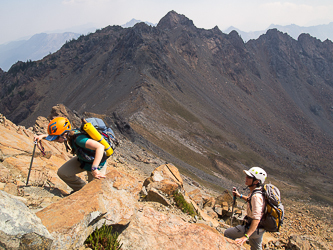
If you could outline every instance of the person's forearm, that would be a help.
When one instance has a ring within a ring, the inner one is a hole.
[[[104,151],[104,146],[100,144],[102,146],[98,146],[96,149],[95,154],[95,158],[92,164],[92,168],[98,168],[99,165],[103,157]],[[95,178],[99,179],[101,178],[105,178],[105,175],[103,174],[101,174],[99,170],[95,169],[96,170],[92,170],[91,173],[94,177]]]
[[[99,164],[100,164],[103,157],[104,151],[104,145],[103,145],[96,141],[92,139],[88,139],[85,144],[86,149],[87,148],[95,151],[94,161],[92,163],[93,167],[94,167],[98,168]]]
[[[37,140],[38,141],[44,139],[49,135],[47,134],[42,134],[40,135],[35,135],[34,138],[35,142]]]
[[[102,144],[102,147],[98,147],[95,152],[95,157],[93,162],[92,165],[98,167],[101,162],[101,161],[103,157],[104,151],[104,147]]]
[[[255,231],[257,228],[260,221],[261,220],[252,220],[249,230],[244,234],[244,236],[235,240],[236,243],[241,245],[245,243]]]
[[[257,220],[253,219],[250,225],[249,229],[246,234],[247,234],[248,238],[249,237],[254,233],[257,228],[259,224],[260,220]]]
[[[242,199],[246,201],[248,198],[248,196],[245,196],[241,194],[236,195],[241,199]]]

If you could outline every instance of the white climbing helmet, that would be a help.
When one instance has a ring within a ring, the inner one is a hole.
[[[253,167],[248,170],[243,170],[244,173],[249,176],[253,178],[253,177],[260,181],[262,185],[264,183],[266,178],[267,178],[267,174],[262,168],[258,167]]]

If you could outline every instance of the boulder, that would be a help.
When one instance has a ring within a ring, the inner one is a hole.
[[[154,182],[150,183],[147,187],[147,190],[153,189],[160,190],[161,192],[170,196],[171,195],[179,188],[179,185],[171,180],[163,179],[162,181]]]
[[[53,238],[41,221],[35,214],[31,213],[29,209],[20,201],[5,192],[0,191],[0,242],[1,249],[51,249]]]
[[[218,214],[213,210],[214,209],[210,207],[206,207],[202,210],[205,211],[207,215],[214,219],[217,219],[218,218]]]
[[[170,164],[165,164],[156,168],[152,173],[152,177],[154,180],[155,181],[160,181],[163,179],[167,179],[171,180],[177,183],[181,186],[183,185],[183,182],[178,170],[174,165]],[[163,178],[161,179],[159,178]]]
[[[203,201],[203,207],[207,207],[205,206],[212,207],[212,209],[215,205],[215,198],[213,197],[207,197],[209,198],[204,198]]]
[[[197,213],[201,216],[202,220],[206,221],[208,225],[215,228],[219,226],[219,222],[215,219],[211,217],[204,211],[199,208],[195,202],[190,199],[187,195],[187,193],[185,193],[186,195],[184,197],[186,201],[192,204]]]
[[[16,196],[18,195],[18,187],[13,183],[7,183],[5,186],[3,191],[4,191],[9,194]]]
[[[50,114],[47,119],[50,120],[51,120],[56,117],[62,116],[63,117],[67,117],[71,123],[71,124],[73,128],[77,128],[81,126],[82,123],[81,122],[80,118],[73,112],[64,105],[62,104],[58,104],[55,106],[53,106]]]
[[[231,209],[229,213],[229,207],[227,202],[222,202],[221,206],[222,208],[222,216],[224,216],[230,213],[231,213]]]
[[[224,249],[245,249],[238,246],[231,240],[226,238],[215,230],[214,229],[203,224],[196,224],[185,222],[179,217],[172,214],[165,214],[157,211],[149,207],[145,207],[139,211],[126,229],[120,234],[119,239],[123,245],[123,249],[149,250],[162,249],[171,249],[194,250],[207,249],[211,250]]]
[[[281,248],[286,247],[286,242],[283,242],[286,240],[279,240],[279,239],[275,237],[274,233],[266,232],[265,232],[262,243],[264,247],[264,249],[270,249]]]
[[[146,199],[147,201],[151,201],[160,203],[166,206],[171,206],[171,205],[167,198],[162,195],[159,191],[154,188],[150,188],[150,190],[148,192]]]
[[[232,212],[232,207],[229,207],[229,209],[227,211],[225,210],[226,211],[225,216],[230,217],[233,215]]]
[[[227,202],[229,207],[232,206],[233,202],[233,198],[226,189],[223,193],[216,198],[216,204],[218,204],[222,205],[222,202]]]
[[[241,211],[243,210],[239,210],[240,212],[239,214],[238,210],[236,214],[235,212],[233,216],[234,217],[233,224],[234,224],[238,225],[243,223],[246,215],[246,211],[245,210]]]
[[[179,187],[183,187],[183,181],[178,170],[174,165],[170,164],[165,164],[158,167],[152,172],[151,177],[149,177],[149,181],[145,181],[144,184],[146,187],[149,183],[154,182],[160,182],[163,180],[168,180],[172,182],[177,184]]]
[[[221,205],[218,205],[218,204],[214,206],[214,211],[220,216],[224,215],[223,214],[223,211]]]
[[[190,192],[188,192],[189,197],[197,204],[200,209],[203,209],[203,197],[200,190],[198,189],[196,189]]]
[[[178,189],[182,190],[183,186],[183,181],[181,177],[177,168],[171,164],[164,164],[155,169],[152,173],[150,177],[145,180],[143,184],[147,193],[146,199],[150,201],[160,202],[162,204],[168,206],[170,205],[169,201],[165,198],[163,194],[168,196],[172,196],[174,192]]]
[[[297,235],[291,235],[288,240],[290,241],[287,243],[287,247],[288,249],[303,250],[307,250],[311,249],[311,246],[309,241],[304,237]]]
[[[241,216],[242,214],[242,210],[241,210],[238,208],[234,208],[234,214],[238,216]]]
[[[33,131],[37,134],[43,134],[47,133],[47,127],[49,123],[49,120],[47,118],[40,116],[38,117],[37,118],[35,122],[35,126],[34,124]]]
[[[104,223],[107,225],[127,225],[135,214],[137,207],[137,199],[142,186],[137,181],[134,177],[113,168],[111,168],[105,179],[95,180],[85,185],[82,189],[67,197],[55,203],[36,213],[51,234],[55,238],[52,249],[75,249],[81,246],[89,235],[97,228],[101,227]]]

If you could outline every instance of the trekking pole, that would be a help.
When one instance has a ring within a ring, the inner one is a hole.
[[[234,193],[233,200],[232,210],[231,221],[230,226],[232,226],[233,218],[234,209],[236,201],[236,196]],[[235,188],[234,189],[235,191]]]
[[[35,152],[35,149],[37,144],[37,140],[34,141],[34,146],[33,150],[32,157],[30,165],[28,174],[27,178],[26,187],[28,185],[30,174],[32,165]]]

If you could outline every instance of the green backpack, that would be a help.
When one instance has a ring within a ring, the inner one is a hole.
[[[81,128],[79,129],[74,129],[70,131],[70,138],[71,138],[68,143],[70,147],[70,149],[66,143],[65,143],[67,150],[71,150],[71,151],[73,155],[77,155],[79,159],[83,160],[85,162],[91,163],[94,161],[95,153],[94,151],[87,149],[79,147],[75,142],[75,141],[78,136],[83,134],[89,137],[91,137]],[[91,117],[93,118],[87,118],[85,119],[86,121],[91,123],[108,143],[111,147],[114,150],[119,143],[118,142],[113,131],[110,127],[107,127],[102,119]],[[103,156],[102,161],[104,161],[108,158],[104,152]]]

